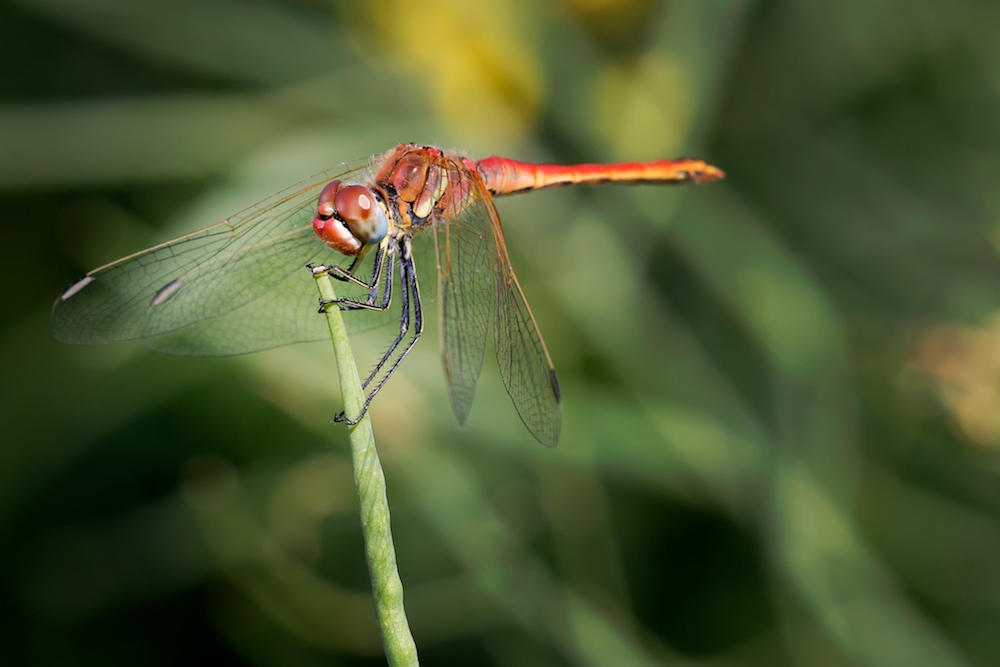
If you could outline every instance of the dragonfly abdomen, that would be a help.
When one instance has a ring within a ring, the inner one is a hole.
[[[580,184],[625,183],[672,183],[676,184],[709,182],[725,176],[721,170],[700,160],[685,158],[674,160],[663,160],[606,164],[585,164],[565,166],[527,163],[494,156],[480,160],[476,164],[478,170],[492,195],[511,194],[544,188]]]

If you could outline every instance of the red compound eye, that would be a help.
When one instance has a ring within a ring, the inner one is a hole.
[[[378,206],[371,191],[367,188],[359,185],[350,185],[338,190],[334,197],[334,208],[345,221],[363,221],[375,214]]]
[[[368,188],[358,185],[348,185],[339,190],[336,194],[334,200],[336,211],[355,238],[365,244],[377,244],[386,236],[389,226],[385,211],[378,201],[374,192]]]
[[[316,233],[325,243],[336,250],[347,255],[356,255],[363,245],[377,244],[386,236],[389,226],[385,211],[379,203],[374,192],[366,187],[358,185],[347,185],[342,187],[341,181],[335,180],[327,184],[320,193],[317,204],[317,215],[312,223]]]
[[[333,180],[324,187],[319,195],[317,209],[318,215],[322,218],[327,219],[333,216],[336,210],[335,203],[335,198],[340,187],[341,181],[337,180]]]

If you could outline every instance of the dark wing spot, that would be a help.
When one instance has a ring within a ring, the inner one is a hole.
[[[559,383],[554,369],[550,369],[549,372],[550,376],[550,380],[555,398],[557,403],[561,405],[561,391]]]

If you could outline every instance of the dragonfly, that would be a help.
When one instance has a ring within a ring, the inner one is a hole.
[[[425,328],[418,265],[435,264],[442,360],[453,412],[461,425],[470,412],[491,326],[501,379],[526,429],[543,445],[555,446],[561,429],[561,393],[552,360],[512,265],[493,197],[559,186],[607,183],[703,183],[724,177],[723,171],[697,158],[564,166],[523,162],[496,156],[475,161],[462,153],[409,142],[359,162],[324,171],[275,194],[225,220],[102,266],[70,284],[54,302],[51,321],[55,338],[71,343],[106,343],[140,338],[148,348],[169,354],[206,356],[238,354],[327,337],[324,318],[316,316],[314,274],[305,267],[318,265],[349,289],[333,301],[320,301],[320,313],[331,307],[341,308],[352,332],[394,320],[399,325],[393,339],[363,384],[367,395],[361,415],[336,420],[356,423],[417,342]],[[371,271],[361,271],[370,256]]]

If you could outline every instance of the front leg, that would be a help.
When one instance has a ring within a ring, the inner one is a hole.
[[[360,253],[346,270],[339,266],[310,267],[314,274],[324,271],[333,278],[365,287],[368,291],[367,299],[340,298],[332,300],[319,300],[319,314],[325,313],[328,306],[334,303],[338,304],[341,310],[384,310],[388,307],[390,300],[394,260],[393,247],[387,238],[377,248],[373,267],[372,278],[368,283],[357,278],[353,273],[364,253]],[[380,282],[387,284],[380,303],[378,296]],[[383,269],[385,273],[385,280],[383,282]]]
[[[392,300],[395,261],[391,257],[385,269],[381,299],[379,296],[379,287],[377,283],[370,287],[367,298],[363,300],[348,298],[339,298],[332,300],[319,299],[319,313],[323,315],[330,304],[337,304],[342,311],[361,310],[384,311],[390,307]]]
[[[365,287],[369,287],[376,282],[379,268],[377,256],[373,274],[372,281],[367,283],[357,278],[354,274],[357,265],[361,257],[357,257],[347,269],[335,264],[331,265],[315,265],[309,262],[306,266],[311,272],[314,277],[326,274],[335,279],[344,282],[350,282]]]

